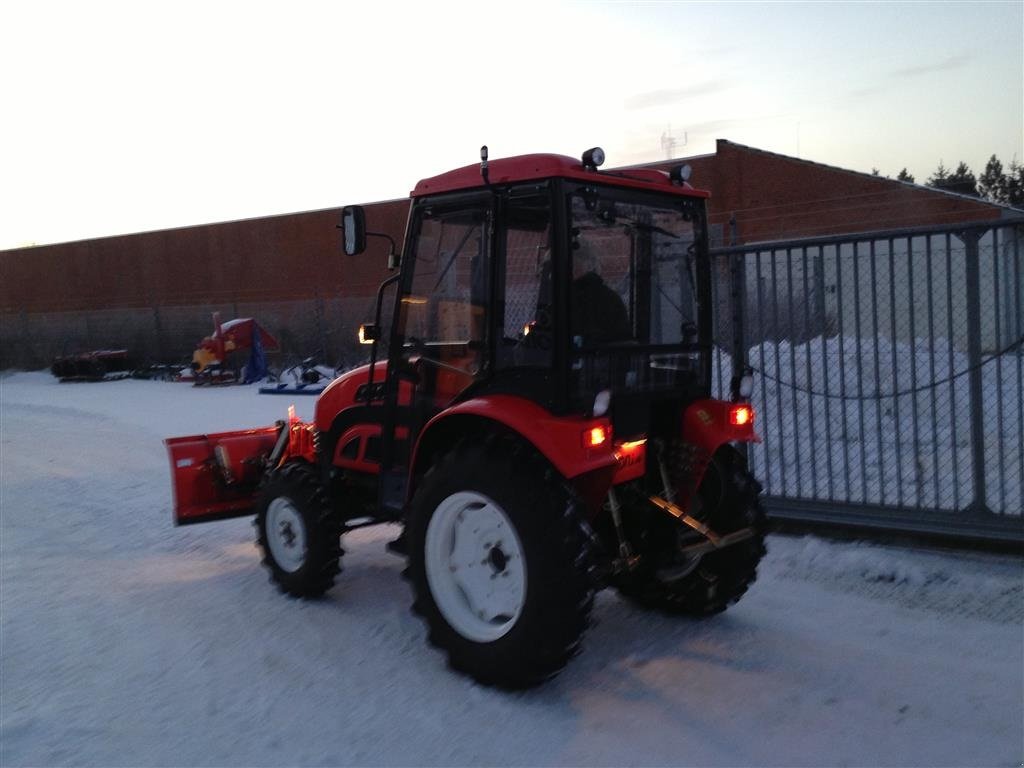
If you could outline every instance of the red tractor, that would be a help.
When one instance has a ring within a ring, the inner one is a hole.
[[[688,168],[599,172],[604,153],[595,147],[578,160],[556,155],[530,155],[483,162],[419,182],[412,193],[409,226],[400,258],[392,251],[389,265],[401,267],[379,287],[375,324],[359,329],[370,348],[370,364],[341,375],[319,396],[312,424],[290,418],[261,429],[169,439],[177,525],[254,513],[263,560],[281,590],[296,597],[316,597],[331,588],[340,569],[342,534],[367,524],[398,523],[402,532],[388,547],[407,558],[415,609],[427,621],[430,642],[446,651],[450,664],[483,683],[512,688],[534,685],[556,674],[577,651],[589,620],[595,590],[610,584],[639,605],[699,617],[718,613],[745,594],[764,552],[764,519],[755,482],[737,445],[756,440],[747,376],[733,377],[733,402],[711,400],[712,310],[705,193],[687,184]],[[344,251],[352,257],[363,251],[368,234],[360,206],[343,209]]]

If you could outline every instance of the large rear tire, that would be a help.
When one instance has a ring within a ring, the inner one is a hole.
[[[667,612],[701,617],[720,613],[741,598],[756,579],[757,566],[766,552],[764,541],[766,518],[759,501],[760,486],[747,469],[743,458],[730,446],[715,454],[698,489],[699,507],[694,514],[716,532],[723,535],[748,527],[754,530],[754,537],[695,558],[687,558],[679,553],[679,544],[693,543],[696,535],[687,526],[649,504],[642,509],[635,505],[627,513],[645,527],[634,535],[643,560],[635,571],[616,576],[612,581],[622,595],[646,607]]]
[[[340,569],[342,550],[340,545],[341,523],[337,514],[333,511],[315,468],[302,462],[292,462],[271,473],[264,484],[257,502],[256,526],[258,531],[258,545],[263,554],[263,562],[270,572],[271,578],[283,592],[295,597],[318,597],[331,588]]]
[[[535,686],[558,673],[579,648],[593,604],[594,584],[590,536],[573,493],[548,464],[511,440],[491,440],[485,446],[462,444],[440,460],[425,476],[412,501],[409,523],[410,577],[415,596],[414,608],[428,623],[430,642],[447,652],[450,665],[482,683],[512,689]]]

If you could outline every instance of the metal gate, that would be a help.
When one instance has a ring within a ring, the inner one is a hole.
[[[714,249],[718,393],[727,391],[734,361],[755,369],[754,405],[763,442],[749,449],[751,467],[764,485],[769,514],[778,518],[1024,541],[1024,262],[1024,221],[1017,220],[930,229],[901,230]]]

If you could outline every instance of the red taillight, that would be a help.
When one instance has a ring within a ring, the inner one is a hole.
[[[752,423],[754,418],[754,411],[750,406],[742,405],[731,408],[730,413],[730,424],[737,426],[745,426]]]
[[[600,446],[606,443],[610,440],[610,429],[602,424],[588,429],[583,434],[583,444],[585,448],[592,448]]]

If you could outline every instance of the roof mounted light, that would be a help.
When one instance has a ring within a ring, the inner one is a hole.
[[[582,156],[582,165],[588,170],[595,170],[605,162],[605,154],[603,149],[599,147],[594,147],[584,152]]]
[[[672,182],[681,185],[688,182],[692,174],[692,168],[688,163],[680,166],[676,166],[671,169],[669,174]]]

